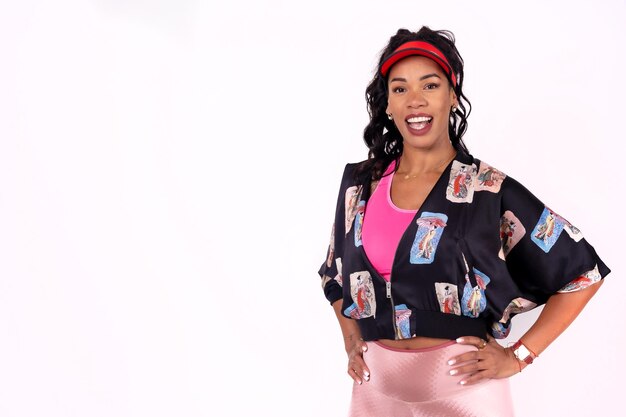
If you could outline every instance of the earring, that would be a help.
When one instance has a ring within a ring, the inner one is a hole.
[[[457,111],[457,107],[455,106],[453,106],[451,110],[452,113],[455,113]]]
[[[393,120],[393,118],[392,114],[387,113],[389,114],[387,114],[389,120]]]

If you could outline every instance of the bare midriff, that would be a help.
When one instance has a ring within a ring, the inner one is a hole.
[[[409,339],[395,340],[385,339],[381,339],[377,341],[386,346],[398,349],[416,349],[427,348],[439,345],[450,342],[450,339],[436,338],[418,336]]]

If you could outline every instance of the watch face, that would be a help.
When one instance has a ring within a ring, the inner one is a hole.
[[[517,358],[522,361],[529,363],[531,363],[533,359],[531,352],[522,344],[520,346],[515,349],[514,353]]]
[[[530,355],[530,351],[523,345],[520,345],[516,350],[519,358],[521,359],[525,359],[526,357]]]

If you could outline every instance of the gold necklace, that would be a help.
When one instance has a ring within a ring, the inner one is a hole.
[[[402,173],[398,171],[396,174],[403,175],[405,180],[412,178],[415,178],[420,176],[424,174],[415,174],[411,175]],[[451,158],[444,159],[444,161],[439,165],[434,169],[437,170],[442,166],[445,164],[449,163],[456,155],[456,152],[455,155]]]

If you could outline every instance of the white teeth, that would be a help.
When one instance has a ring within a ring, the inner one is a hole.
[[[424,128],[429,124],[425,122],[421,123],[411,123],[409,124],[412,129],[416,130],[420,130]]]
[[[415,123],[430,122],[432,119],[432,117],[420,116],[418,117],[414,117],[407,119],[407,122],[411,123]]]

